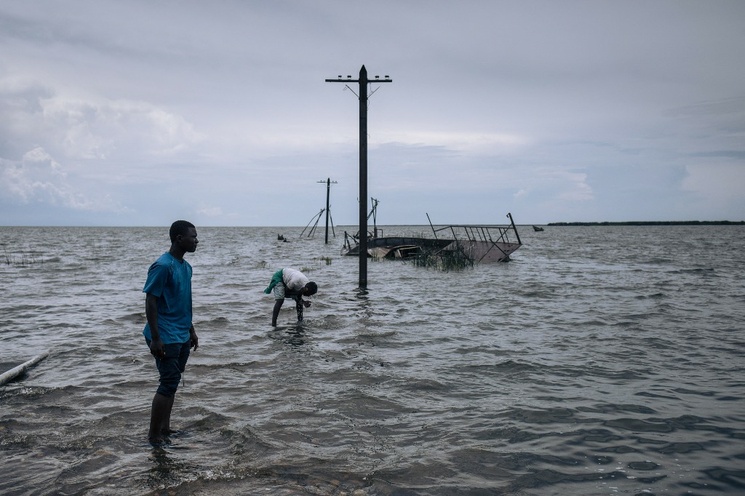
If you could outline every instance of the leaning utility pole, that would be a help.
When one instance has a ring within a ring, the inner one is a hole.
[[[325,244],[328,244],[328,230],[329,226],[330,206],[329,200],[330,196],[330,187],[332,183],[336,185],[337,181],[332,181],[328,177],[326,181],[321,180],[317,183],[327,183],[326,208],[326,214],[325,237]],[[333,229],[333,223],[332,226]]]
[[[361,289],[366,289],[367,285],[367,182],[367,120],[368,84],[372,82],[386,83],[392,81],[387,75],[383,78],[376,76],[372,81],[368,79],[366,69],[364,65],[360,69],[358,80],[353,80],[349,74],[345,80],[339,75],[337,79],[326,79],[325,82],[341,82],[346,83],[357,82],[359,86],[359,171],[359,285]]]

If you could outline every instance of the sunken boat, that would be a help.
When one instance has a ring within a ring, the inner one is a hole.
[[[473,263],[505,262],[510,260],[510,255],[516,251],[522,244],[511,214],[507,213],[510,223],[505,225],[488,225],[452,224],[436,227],[430,221],[433,237],[384,236],[376,225],[367,238],[367,257],[383,259],[407,259],[425,256],[450,256],[457,255]],[[341,251],[342,255],[359,256],[359,233],[352,236],[345,232],[344,244]]]

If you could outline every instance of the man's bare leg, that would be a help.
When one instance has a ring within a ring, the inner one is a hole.
[[[272,316],[272,327],[276,327],[277,323],[277,319],[279,315],[280,310],[285,300],[281,299],[277,299],[274,306]]]

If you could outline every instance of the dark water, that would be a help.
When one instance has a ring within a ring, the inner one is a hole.
[[[314,239],[298,239],[300,228],[199,228],[200,249],[188,257],[194,268],[195,323],[202,345],[191,357],[172,417],[173,426],[183,430],[166,449],[152,449],[146,442],[150,404],[156,385],[156,371],[141,336],[144,317],[143,285],[148,265],[168,247],[166,228],[0,228],[2,298],[0,302],[0,362],[10,367],[48,350],[51,355],[20,379],[0,387],[0,494],[177,494],[466,495],[745,494],[745,254],[745,229],[738,226],[550,227],[540,233],[521,229],[524,245],[508,264],[484,265],[461,272],[440,272],[393,261],[369,262],[368,291],[358,291],[358,259],[339,256],[340,236],[324,246],[322,233]],[[285,265],[302,269],[321,286],[302,328],[295,326],[293,305],[284,305],[278,330],[269,326],[273,299],[262,292],[274,270]],[[425,228],[387,228],[386,234],[426,232]],[[276,241],[281,232],[290,243]]]

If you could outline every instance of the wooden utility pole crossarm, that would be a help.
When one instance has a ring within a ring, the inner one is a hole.
[[[364,65],[360,68],[359,79],[352,79],[351,74],[344,78],[340,75],[335,79],[326,79],[327,82],[358,83],[359,87],[359,173],[359,277],[359,286],[364,290],[367,286],[367,187],[367,119],[368,83],[388,83],[393,81],[387,75],[382,78],[375,76],[373,80],[368,79],[367,71]]]

